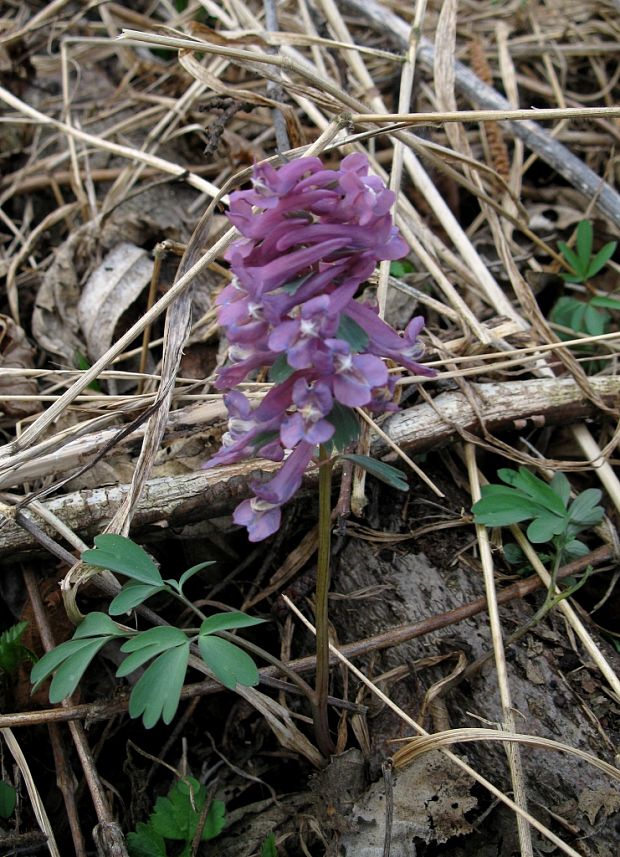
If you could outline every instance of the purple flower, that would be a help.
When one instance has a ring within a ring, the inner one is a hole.
[[[388,374],[386,366],[379,358],[369,354],[353,355],[349,345],[341,340],[331,340],[326,343],[330,346],[333,356],[333,388],[334,396],[341,404],[351,407],[360,407],[369,403],[372,398],[372,388],[384,386],[388,380]]]
[[[288,365],[297,369],[311,368],[317,361],[317,352],[325,349],[325,340],[335,335],[340,322],[340,314],[334,310],[328,295],[321,295],[304,303],[297,318],[281,322],[271,334],[268,341],[269,348],[277,353],[286,352]]]
[[[281,519],[281,509],[280,505],[267,502],[256,497],[244,500],[235,510],[233,516],[234,523],[247,527],[249,541],[254,542],[263,540],[279,530]]]
[[[321,380],[310,384],[304,378],[297,380],[293,388],[293,401],[297,408],[296,412],[285,419],[280,430],[280,438],[285,447],[292,449],[302,440],[315,446],[329,440],[335,432],[335,427],[323,417],[331,412],[333,405],[333,398],[329,385]]]
[[[420,316],[414,318],[409,324],[402,339],[388,324],[381,320],[374,309],[368,306],[352,301],[347,307],[347,315],[351,318],[365,331],[369,338],[368,350],[375,354],[392,359],[408,368],[416,374],[432,377],[434,372],[418,363],[416,359],[421,357],[424,349],[417,339],[419,334],[424,326],[424,319]]]
[[[390,211],[395,197],[379,178],[369,173],[368,159],[360,152],[344,157],[338,170],[325,169],[318,158],[301,158],[276,168],[265,163],[254,168],[253,189],[232,193],[229,218],[244,236],[230,246],[226,254],[233,277],[217,298],[218,318],[228,340],[230,365],[220,369],[214,385],[220,390],[235,387],[257,369],[267,366],[276,382],[257,408],[238,390],[224,396],[229,413],[229,425],[219,452],[205,466],[228,464],[257,455],[284,462],[275,477],[264,483],[252,483],[254,497],[241,503],[233,515],[236,523],[246,526],[251,541],[260,541],[280,528],[281,506],[296,493],[317,446],[332,440],[342,408],[366,407],[379,413],[396,409],[393,398],[396,379],[388,374],[384,359],[389,358],[419,374],[434,374],[417,362],[422,352],[418,339],[424,319],[414,318],[401,338],[371,307],[357,302],[354,295],[380,262],[405,256],[407,247],[393,223]]]

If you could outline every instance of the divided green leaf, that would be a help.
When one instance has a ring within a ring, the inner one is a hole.
[[[132,690],[129,703],[129,714],[133,718],[142,716],[144,728],[150,729],[161,719],[167,724],[171,722],[177,710],[188,664],[190,644],[186,639],[184,644],[175,646],[157,657],[145,671]]]
[[[166,797],[157,798],[154,810],[148,822],[156,832],[166,839],[191,841],[195,835],[200,817],[206,798],[206,787],[190,776],[186,781],[181,780],[176,783]],[[222,801],[216,800],[211,804],[201,836],[202,842],[215,838],[225,826],[225,806]]]
[[[215,561],[204,561],[187,569],[181,576],[178,582],[178,589],[181,593],[186,582],[195,575],[205,568],[215,564]]]
[[[131,832],[126,836],[126,841],[130,857],[167,857],[167,851],[164,839],[160,834],[156,832],[150,823],[145,823],[141,822],[137,824],[135,832]]]
[[[397,278],[401,278],[407,274],[412,273],[415,269],[412,263],[408,259],[396,261],[390,262],[390,275]]]
[[[604,267],[614,254],[617,246],[617,242],[610,242],[603,246],[593,258],[589,262],[587,274],[588,279],[594,277]]]
[[[44,655],[35,665],[31,672],[31,680],[33,684],[33,693],[50,675],[55,674],[50,687],[49,699],[53,704],[72,694],[88,666],[97,653],[112,639],[127,636],[106,614],[94,612],[87,616],[75,632],[73,639],[63,643]]]
[[[91,637],[104,636],[111,637],[122,637],[126,636],[126,632],[121,629],[118,625],[105,614],[100,612],[90,612],[84,619],[76,629],[73,636],[73,640]]]
[[[276,841],[275,834],[272,830],[268,835],[263,842],[261,846],[260,857],[278,857],[278,851],[276,845]]]
[[[109,611],[110,615],[115,616],[121,615],[129,612],[157,593],[165,590],[166,586],[162,584],[158,586],[134,581],[128,581],[122,588],[109,605]]]
[[[590,304],[596,307],[606,308],[620,311],[620,299],[609,296],[599,296],[594,297],[590,300]]]
[[[147,823],[138,823],[135,832],[128,834],[127,843],[130,857],[168,857],[165,839],[186,843],[179,857],[188,857],[206,799],[206,789],[193,776],[174,784],[166,797],[159,797]],[[209,809],[201,835],[201,840],[206,841],[219,835],[225,825],[225,806],[222,801],[214,800]]]
[[[590,260],[593,242],[593,228],[591,222],[584,219],[578,225],[576,235],[576,243],[577,253],[581,262],[586,263]]]
[[[588,489],[579,494],[570,506],[568,512],[570,520],[582,527],[587,526],[592,526],[600,523],[604,515],[604,509],[598,505],[603,493],[598,489]]]
[[[24,646],[21,639],[25,631],[28,626],[28,622],[22,621],[5,630],[0,636],[0,671],[10,674],[14,673],[18,668],[20,664],[26,660],[36,661],[34,656],[29,649]]]
[[[481,498],[472,508],[475,522],[490,527],[508,526],[525,521],[530,521],[526,531],[528,539],[534,544],[552,542],[565,561],[588,553],[587,546],[574,538],[579,532],[600,522],[604,514],[603,508],[598,505],[602,492],[598,489],[586,489],[570,505],[570,483],[564,474],[556,472],[549,485],[521,466],[517,472],[511,469],[499,469],[498,476],[506,485],[488,484],[481,489]],[[504,550],[507,561],[517,565],[520,561],[517,546],[507,545]]]
[[[95,656],[112,637],[97,637],[78,640],[72,640],[62,644],[45,655],[34,667],[31,673],[31,680],[33,684],[33,693],[43,681],[55,672],[50,688],[49,695],[50,702],[55,703],[59,702],[72,694],[87,668]]]
[[[582,220],[577,227],[575,249],[569,248],[565,242],[558,242],[558,248],[574,272],[570,274],[564,273],[560,275],[566,282],[573,283],[585,282],[600,272],[614,254],[618,242],[608,242],[592,257],[593,241],[593,226],[588,220]]]

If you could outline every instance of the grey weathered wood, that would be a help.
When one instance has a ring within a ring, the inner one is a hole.
[[[248,483],[254,478],[266,477],[281,465],[263,460],[245,462],[216,469],[148,480],[133,518],[135,531],[150,527],[174,527],[226,514],[239,502],[250,494]],[[539,425],[542,419],[548,424],[568,424],[594,413],[595,407],[571,378],[557,379],[544,378],[515,382],[471,384],[469,388],[489,431],[499,431],[514,426],[514,421],[536,418]],[[417,453],[445,445],[454,439],[460,430],[480,435],[479,417],[471,403],[461,391],[451,391],[436,396],[432,405],[424,403],[395,414],[382,426],[394,442],[405,450]],[[121,484],[73,492],[48,500],[44,505],[84,538],[91,538],[103,529],[127,496],[130,486]],[[37,547],[33,536],[11,519],[0,530],[0,557],[12,556]],[[599,377],[590,379],[594,391],[612,404],[620,401],[620,377]],[[373,455],[384,455],[388,450],[384,441],[377,439],[373,445]],[[54,538],[54,531],[25,507],[24,513],[32,515],[43,531]],[[305,485],[311,489],[317,476],[307,474]]]

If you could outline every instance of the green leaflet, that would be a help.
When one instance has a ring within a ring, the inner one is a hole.
[[[280,384],[293,374],[296,370],[288,364],[286,357],[286,353],[282,353],[275,360],[269,371],[269,380],[275,384]]]
[[[215,614],[209,617],[202,622],[200,630],[200,634],[204,635],[209,634],[224,630],[232,630],[251,626],[263,623],[265,620],[256,617],[252,617],[244,613],[237,612]]]
[[[161,585],[163,581],[157,567],[145,550],[130,539],[116,534],[103,534],[94,538],[95,549],[84,551],[82,555],[82,560],[92,565],[120,573],[136,581],[153,585]]]
[[[206,635],[201,634],[198,639],[199,650],[203,659],[219,681],[230,690],[235,690],[237,683],[245,686],[255,686],[259,681],[259,674],[256,665],[250,656],[237,646],[216,636]]]

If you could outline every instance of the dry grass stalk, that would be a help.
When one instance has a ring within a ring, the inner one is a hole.
[[[494,568],[488,528],[476,523],[476,535],[484,579],[485,591],[488,604],[489,621],[503,721],[498,727],[503,731],[515,733],[515,715],[505,654],[502,630],[495,585]],[[516,804],[527,813],[528,803],[523,766],[518,744],[510,743],[507,748],[508,761]],[[475,448],[468,443],[465,447],[465,457],[473,504],[481,499],[480,482],[476,463]],[[519,814],[517,820],[519,840],[522,855],[534,855],[530,831],[523,815]]]

